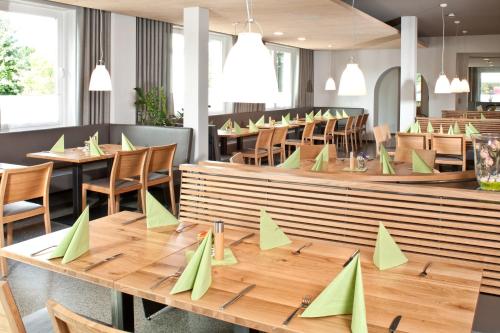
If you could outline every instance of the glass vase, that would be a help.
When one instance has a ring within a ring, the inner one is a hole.
[[[496,191],[500,191],[500,134],[477,134],[472,136],[474,149],[475,172],[476,174],[477,180],[482,190]]]

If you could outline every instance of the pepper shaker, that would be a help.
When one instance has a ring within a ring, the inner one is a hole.
[[[224,258],[224,222],[222,221],[215,221],[214,224],[214,237],[215,259],[217,260],[223,260]]]

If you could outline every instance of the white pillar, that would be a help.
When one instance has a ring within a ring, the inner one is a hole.
[[[401,18],[401,73],[400,106],[400,130],[404,130],[415,121],[416,111],[415,86],[417,71],[417,58],[418,36],[418,30],[417,17],[413,16],[406,16]]]
[[[184,8],[184,57],[185,85],[184,108],[184,127],[193,128],[192,162],[196,162],[208,159],[208,35],[208,26],[209,13],[207,9],[196,7]]]

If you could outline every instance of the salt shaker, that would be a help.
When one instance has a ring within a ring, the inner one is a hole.
[[[215,259],[218,260],[223,260],[224,258],[224,222],[222,221],[215,221],[214,224],[214,239]]]

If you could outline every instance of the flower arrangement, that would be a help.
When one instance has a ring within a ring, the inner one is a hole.
[[[476,176],[482,190],[500,191],[500,135],[494,134],[485,134],[483,135],[477,135],[473,137],[474,141],[475,164]]]

